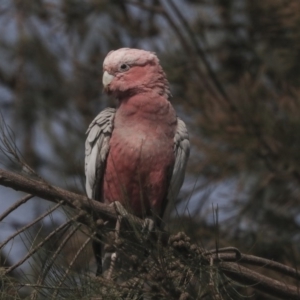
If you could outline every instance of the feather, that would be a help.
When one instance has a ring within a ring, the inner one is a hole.
[[[174,139],[174,145],[175,161],[172,175],[168,192],[167,201],[168,199],[167,207],[164,215],[169,215],[170,211],[173,207],[176,199],[178,195],[184,180],[186,167],[190,152],[190,147],[189,136],[188,131],[184,122],[177,116],[177,124],[176,133]]]
[[[113,129],[113,122],[115,114],[115,109],[111,108],[107,108],[97,115],[90,125],[87,131],[87,137],[85,145],[85,164],[86,186],[86,190],[88,197],[99,200],[100,184],[103,176],[105,165],[106,159],[109,152],[109,143],[110,139]]]

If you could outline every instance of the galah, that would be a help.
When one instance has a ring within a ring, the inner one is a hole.
[[[169,100],[171,96],[169,85],[164,72],[155,53],[138,49],[122,48],[115,51],[109,52],[103,63],[103,80],[104,90],[118,100],[117,109],[105,108],[91,123],[87,131],[87,138],[85,148],[85,162],[86,190],[88,197],[107,203],[118,201],[132,213],[141,218],[152,216],[162,217],[167,204],[176,198],[182,185],[190,147],[188,133],[185,123],[179,118]]]

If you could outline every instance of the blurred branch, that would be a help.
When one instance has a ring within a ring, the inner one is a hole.
[[[216,73],[213,70],[205,52],[200,46],[196,39],[196,36],[190,27],[189,23],[188,23],[186,18],[183,15],[180,10],[172,0],[168,2],[177,16],[182,25],[182,27],[186,30],[196,52],[199,56],[203,62],[208,74],[216,88],[225,100],[228,102],[229,98],[224,88],[221,83],[217,77]],[[234,111],[237,109],[233,106],[231,109]],[[232,105],[232,103],[229,104]]]
[[[300,296],[300,292],[298,287],[289,285],[270,278],[242,266],[236,263],[220,262],[218,265],[222,271],[229,277],[237,282],[243,284],[250,285],[254,288],[268,294],[282,299],[299,300]]]
[[[189,41],[186,38],[182,31],[181,27],[178,26],[172,17],[163,4],[159,6],[151,6],[147,5],[134,1],[125,1],[129,4],[137,6],[142,9],[150,11],[155,12],[162,15],[166,20],[177,36],[179,40],[181,45],[184,49],[187,55],[191,59],[191,64],[195,70],[200,79],[201,84],[203,85],[203,89],[208,90],[211,94],[213,98],[217,99],[221,98],[218,93],[207,79],[207,76],[203,72],[199,66],[197,59],[197,55],[194,50],[190,45]]]
[[[162,14],[160,13],[164,13],[164,10],[162,6],[152,5],[148,5],[144,3],[136,1],[128,0],[125,1],[125,2],[132,5],[137,6],[145,10],[152,12]]]
[[[239,253],[239,255],[234,254],[230,254],[218,253],[219,254],[212,255],[213,259],[217,261],[228,262],[234,262],[247,264],[255,266],[258,266],[275,271],[293,278],[299,280],[300,280],[300,272],[295,269],[274,261],[251,255],[247,255],[245,254]]]

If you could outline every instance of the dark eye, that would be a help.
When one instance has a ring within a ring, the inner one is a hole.
[[[124,72],[125,71],[126,71],[130,68],[128,64],[121,64],[119,68],[119,70]]]

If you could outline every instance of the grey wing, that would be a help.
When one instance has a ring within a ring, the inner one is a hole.
[[[100,186],[102,179],[104,171],[106,160],[109,150],[109,143],[110,139],[113,129],[113,124],[115,113],[115,109],[111,108],[107,108],[97,115],[90,125],[87,131],[87,137],[85,145],[85,165],[86,187],[86,192],[88,197],[94,199],[99,200],[100,194]]]
[[[174,202],[179,193],[179,192],[184,180],[186,167],[190,152],[190,148],[189,135],[185,123],[179,118],[177,118],[177,128],[176,133],[174,139],[174,144],[175,162],[171,179],[170,186],[168,192],[168,200],[169,204],[174,204]]]

